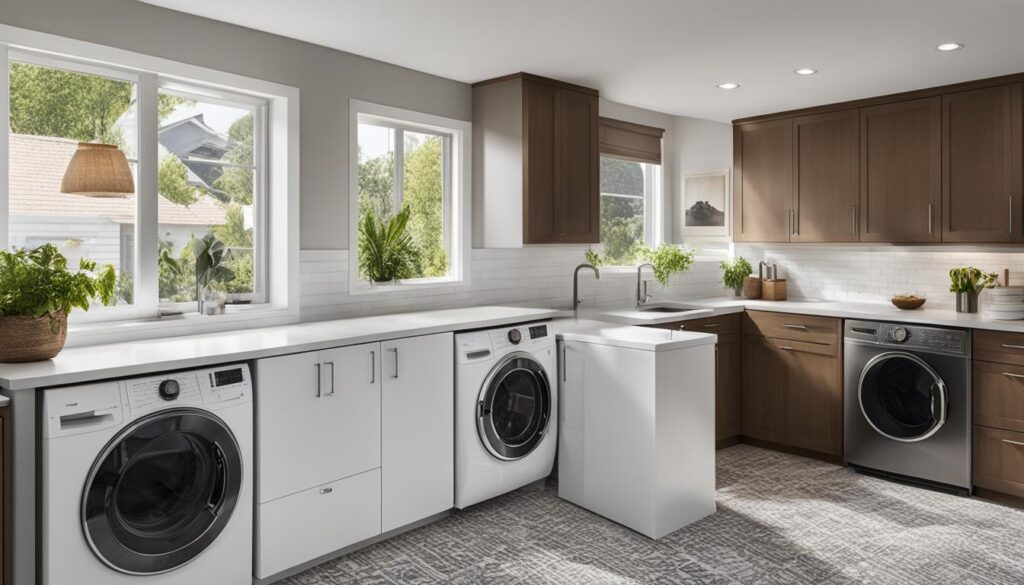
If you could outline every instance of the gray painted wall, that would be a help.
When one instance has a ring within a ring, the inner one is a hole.
[[[301,141],[301,249],[343,249],[348,247],[348,100],[354,98],[464,120],[471,120],[471,90],[468,85],[378,61],[290,39],[144,4],[133,0],[1,0],[0,23],[63,36],[293,86],[300,89]]]

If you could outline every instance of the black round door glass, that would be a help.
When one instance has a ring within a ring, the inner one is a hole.
[[[85,533],[93,552],[110,567],[130,574],[147,574],[167,572],[186,564],[204,551],[224,529],[235,507],[241,484],[242,466],[238,445],[223,421],[209,413],[192,409],[175,409],[157,413],[139,420],[116,437],[93,466],[83,495],[82,516]]]
[[[550,416],[551,402],[547,377],[542,367],[534,360],[524,356],[516,356],[504,362],[497,367],[481,398],[479,427],[483,441],[491,453],[502,459],[519,459],[530,453],[542,440]]]
[[[932,410],[937,407],[936,401],[943,399],[938,392],[939,380],[921,364],[905,357],[895,356],[876,362],[865,372],[860,390],[860,398],[864,414],[875,428],[884,434],[897,439],[911,440],[925,436],[939,423]]]

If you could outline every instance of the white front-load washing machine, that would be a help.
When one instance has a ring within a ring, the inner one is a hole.
[[[248,365],[241,364],[51,389],[44,391],[42,431],[42,584],[47,585],[246,585],[252,582],[252,461],[253,427],[252,388]]]
[[[556,341],[549,322],[541,322],[456,334],[455,443],[455,506],[461,509],[545,478],[551,473],[557,448],[557,372]]]

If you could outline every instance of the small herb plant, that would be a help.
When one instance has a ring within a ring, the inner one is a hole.
[[[738,292],[743,286],[744,278],[748,276],[752,273],[753,269],[750,263],[744,258],[740,256],[731,261],[726,260],[720,263],[720,267],[722,271],[722,284],[728,288]]]
[[[655,277],[661,285],[666,286],[671,275],[686,272],[694,261],[694,252],[690,250],[685,250],[675,244],[663,243],[656,248],[651,248],[647,246],[638,246],[633,254],[637,261],[649,262],[654,265],[654,271]]]
[[[591,248],[588,248],[585,253],[586,262],[596,267],[600,267],[603,263],[603,259],[601,254]]]
[[[952,268],[949,273],[951,282],[950,291],[954,293],[966,293],[979,294],[983,289],[990,288],[994,288],[998,283],[998,275],[994,272],[985,272],[973,267]]]
[[[93,299],[98,299],[105,305],[114,304],[117,279],[114,267],[109,264],[99,269],[94,261],[81,259],[77,271],[68,271],[67,260],[53,244],[46,244],[30,251],[22,248],[10,251],[0,249],[0,316],[50,317],[52,330],[61,328],[56,318],[62,313],[67,316],[75,308],[88,310]]]
[[[413,276],[419,255],[419,251],[407,230],[411,210],[405,206],[400,212],[388,218],[379,219],[371,212],[364,213],[360,220],[358,239],[359,268],[361,276],[373,282],[386,282]]]
[[[212,233],[208,233],[202,238],[192,239],[192,251],[195,259],[197,294],[197,299],[202,298],[201,293],[217,283],[221,283],[233,280],[235,276],[234,272],[225,264],[231,257],[231,250]],[[180,271],[180,265],[176,269]]]

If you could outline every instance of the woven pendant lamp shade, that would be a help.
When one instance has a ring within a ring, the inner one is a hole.
[[[133,177],[125,154],[114,145],[79,142],[78,147],[72,158],[64,175],[61,186],[61,192],[94,197],[122,197],[135,191]]]

